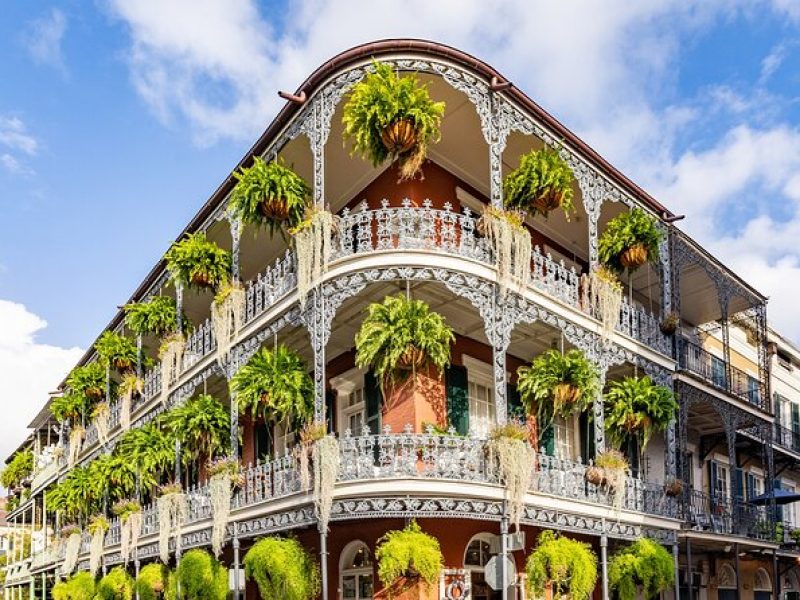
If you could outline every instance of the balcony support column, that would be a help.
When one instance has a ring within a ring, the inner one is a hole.
[[[687,580],[688,600],[694,600],[694,594],[692,576],[693,570],[691,548],[691,538],[687,536],[686,539],[686,548],[687,566],[686,570],[687,574]]]
[[[176,301],[176,308],[177,332],[182,335],[184,331],[183,314],[183,284],[176,280],[174,284],[175,285]],[[169,386],[170,382],[162,381],[162,386]]]
[[[325,301],[321,284],[309,292],[309,299],[304,317],[309,332],[313,354],[315,395],[314,396],[314,420],[322,423],[325,419],[326,355],[325,351],[330,332],[330,328],[334,311],[325,312]]]
[[[679,546],[678,542],[677,537],[672,547],[672,551],[674,564],[674,576],[675,580],[674,589],[674,600],[680,600],[680,593],[679,570]]]
[[[233,283],[241,283],[240,255],[240,245],[241,239],[242,223],[240,219],[232,217],[229,217],[229,222],[232,245],[231,256],[232,260],[231,265],[231,275]]]
[[[598,392],[593,404],[594,430],[595,456],[606,450],[605,441],[604,406],[604,399],[602,391],[605,387],[607,371],[607,365],[603,363],[596,363],[598,378]],[[586,457],[587,462],[591,457]]]
[[[601,561],[602,595],[602,600],[609,600],[608,579],[608,538],[605,529],[605,519],[603,522],[603,532],[600,538]]]
[[[233,459],[237,459],[239,454],[239,413],[236,392],[231,389],[230,396],[230,400],[231,404],[230,409],[230,457]]]
[[[321,589],[321,598],[324,600],[328,600],[328,563],[327,536],[327,532],[320,527],[319,533],[320,537],[320,567]]]

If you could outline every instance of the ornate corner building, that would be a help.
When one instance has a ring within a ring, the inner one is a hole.
[[[254,540],[269,533],[292,533],[323,561],[325,600],[371,598],[378,585],[372,554],[381,535],[413,518],[440,540],[446,567],[439,589],[440,598],[494,599],[483,570],[508,522],[504,490],[485,450],[490,427],[504,423],[515,403],[515,369],[549,348],[578,348],[595,363],[604,382],[639,373],[675,389],[680,407],[677,420],[650,442],[645,453],[631,452],[632,467],[622,499],[584,479],[587,464],[606,447],[602,397],[590,413],[555,422],[550,444],[538,450],[521,522],[523,546],[511,553],[518,582],[523,579],[524,559],[542,529],[555,529],[592,544],[603,563],[617,546],[646,535],[672,548],[678,580],[672,597],[693,600],[761,600],[800,593],[794,528],[800,515],[780,498],[800,487],[800,352],[767,326],[766,299],[681,231],[670,213],[486,63],[457,50],[427,41],[391,40],[356,47],[329,60],[303,83],[241,162],[279,157],[312,184],[314,202],[341,217],[328,270],[315,282],[304,305],[298,299],[296,259],[282,238],[244,226],[229,215],[227,198],[236,181],[228,176],[182,232],[202,232],[232,253],[234,274],[246,283],[245,321],[229,354],[219,355],[210,318],[211,296],[173,285],[162,260],[136,290],[130,301],[170,295],[193,323],[177,378],[165,383],[157,365],[143,373],[144,392],[133,401],[131,427],[139,427],[204,389],[231,407],[231,449],[245,465],[243,483],[233,496],[223,559],[230,567]],[[399,291],[425,300],[456,332],[450,365],[433,394],[447,411],[453,388],[466,391],[460,431],[440,436],[407,418],[414,410],[382,411],[373,375],[355,366],[353,341],[367,305]],[[338,435],[341,457],[329,532],[318,531],[311,492],[303,486],[292,449],[297,432],[238,413],[227,383],[259,348],[280,342],[299,352],[313,368],[315,411]],[[423,179],[400,182],[393,167],[374,168],[342,145],[342,104],[349,90],[371,70],[373,58],[419,76],[435,99],[447,102],[440,143],[430,146]],[[503,207],[503,177],[526,151],[545,145],[555,146],[574,173],[576,215],[569,222],[560,214],[528,221],[533,243],[530,282],[502,294],[492,249],[476,224],[484,206]],[[12,529],[5,588],[6,600],[48,598],[63,558],[54,542],[59,524],[47,505],[47,490],[67,475],[68,433],[54,418],[47,402],[31,425],[31,434],[19,449],[32,448],[36,464],[7,520]],[[624,280],[625,293],[614,332],[608,337],[586,298],[585,277],[598,263],[598,236],[613,217],[636,206],[655,218],[664,234],[659,265],[648,265]],[[189,514],[180,545],[184,549],[210,545],[210,499],[205,481],[197,472],[183,475],[189,486]],[[90,424],[74,465],[82,465],[113,449],[122,432],[119,406],[112,404],[107,437]],[[136,568],[158,559],[158,517],[149,505],[133,563]],[[120,563],[120,523],[113,518],[104,546],[103,568]],[[663,334],[658,324],[673,311],[681,317],[676,334]],[[665,494],[665,482],[677,477],[684,483],[680,495]],[[88,563],[89,537],[81,547],[79,569]],[[123,331],[123,316],[119,313],[106,329]],[[608,597],[604,575],[596,593]],[[258,597],[248,582],[246,598]],[[509,592],[523,598],[522,585]],[[97,360],[90,351],[81,363]]]

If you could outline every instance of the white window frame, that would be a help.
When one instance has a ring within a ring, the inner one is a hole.
[[[492,366],[471,356],[465,354],[461,357],[463,365],[467,370],[468,397],[469,405],[469,421],[470,435],[484,437],[488,434],[488,430],[493,426],[496,421],[496,412],[494,382]],[[469,391],[470,384],[482,386],[488,390],[489,399],[488,414],[489,423],[487,425],[487,431],[478,431],[475,427],[475,423],[477,419],[477,415],[473,419],[473,401],[478,402]]]
[[[362,422],[366,422],[366,398],[364,394],[364,383],[365,369],[353,368],[330,380],[331,386],[337,392],[335,431],[342,436],[348,428],[351,415],[362,413]],[[359,390],[363,393],[361,401],[350,406],[349,401],[350,396]],[[359,435],[363,432],[352,430],[352,435]]]
[[[348,543],[343,549],[340,555],[339,564],[339,597],[344,599],[344,580],[345,576],[356,576],[356,596],[357,600],[369,600],[365,598],[359,598],[359,587],[358,582],[360,577],[369,575],[372,580],[373,590],[374,595],[375,589],[374,558],[367,544],[360,540],[355,540]],[[360,547],[365,548],[370,558],[370,565],[359,568],[345,568],[346,563],[350,562],[349,558]]]
[[[575,461],[580,451],[580,435],[578,418],[574,415],[571,415],[567,418],[558,417],[553,421],[554,433],[554,447],[556,458],[563,460]],[[563,455],[562,448],[565,441],[568,451],[566,456]],[[560,439],[565,437],[566,435],[566,439]]]
[[[296,441],[296,433],[288,422],[284,420],[273,425],[273,453],[275,458],[280,458],[288,454],[289,449],[293,447]]]

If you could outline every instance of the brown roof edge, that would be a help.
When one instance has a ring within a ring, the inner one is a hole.
[[[495,76],[501,81],[508,80],[485,62],[469,54],[446,45],[422,39],[386,39],[357,46],[344,51],[322,64],[297,88],[296,93],[305,92],[307,97],[336,70],[365,58],[401,52],[418,53],[424,55],[432,55],[447,59],[480,74],[489,82]],[[503,91],[539,119],[558,136],[582,153],[613,181],[660,216],[675,216],[670,211],[613,166],[592,148],[516,87]],[[263,133],[234,168],[248,164],[254,155],[260,155],[265,151],[271,141],[285,126],[293,115],[301,110],[302,106],[288,101]],[[176,239],[197,229],[208,217],[232,187],[233,179],[229,174]],[[157,278],[162,268],[163,260],[157,263],[133,293],[127,302],[133,302],[143,294]],[[123,314],[119,310],[105,329],[111,329],[119,325]],[[78,363],[83,364],[91,354],[90,348]]]

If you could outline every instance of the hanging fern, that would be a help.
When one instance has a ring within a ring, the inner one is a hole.
[[[125,326],[137,335],[153,335],[157,337],[163,337],[178,330],[177,310],[175,300],[165,296],[155,296],[146,302],[126,304],[123,308],[125,315]],[[189,324],[188,319],[183,318],[184,328]]]
[[[449,363],[451,345],[455,339],[453,332],[441,315],[431,312],[425,301],[409,299],[402,294],[386,297],[383,302],[370,304],[367,309],[368,314],[355,338],[357,367],[370,367],[377,378],[385,385],[396,380],[402,375],[408,376],[414,371],[429,365],[440,371]]]
[[[320,574],[318,565],[312,557],[297,540],[290,538],[282,538],[271,536],[259,540],[251,548],[244,557],[245,574],[247,578],[256,581],[262,600],[310,600],[317,597],[320,590]]]
[[[313,418],[313,407],[314,385],[306,366],[298,354],[282,344],[274,350],[264,347],[251,357],[247,364],[240,368],[231,380],[231,388],[236,396],[236,401],[241,412],[249,412],[253,419],[260,415],[268,422],[305,422]]]
[[[644,452],[653,434],[659,431],[663,432],[674,418],[679,408],[672,390],[654,383],[648,376],[642,377],[627,377],[620,381],[611,381],[605,396],[605,425],[607,434],[611,442],[619,448],[629,435],[641,435],[641,451]]]
[[[657,598],[661,592],[668,591],[674,584],[674,573],[675,565],[672,555],[661,545],[647,538],[639,538],[637,541],[617,552],[610,561],[608,570],[609,588],[617,594],[619,600],[635,600],[641,595],[646,600]]]
[[[14,488],[21,484],[22,481],[31,475],[34,466],[33,453],[31,450],[23,450],[16,453],[2,472],[2,476],[0,476],[0,484],[7,489]]]
[[[519,167],[507,175],[504,181],[504,203],[506,208],[541,214],[547,218],[550,210],[560,207],[568,220],[574,211],[572,183],[574,179],[571,169],[561,157],[557,149],[545,147],[539,150],[534,150],[521,157]]]
[[[442,569],[444,561],[439,542],[436,538],[422,531],[416,521],[412,520],[404,529],[389,531],[379,540],[376,548],[375,555],[378,565],[378,576],[385,587],[393,585],[397,580],[404,578],[412,580],[419,579],[431,585],[437,582]]]
[[[187,464],[200,458],[210,459],[227,448],[230,430],[230,413],[219,401],[209,394],[200,394],[189,399],[181,405],[171,410],[163,416],[163,422],[166,429],[174,438],[180,441],[184,460]]]
[[[132,600],[134,592],[134,580],[122,566],[117,566],[111,570],[108,574],[101,578],[96,587],[96,600]]]
[[[100,358],[99,362],[105,366],[109,365],[121,372],[132,369],[137,361],[137,350],[135,342],[127,338],[112,331],[105,331],[95,343],[94,347]]]
[[[199,549],[193,549],[186,552],[181,558],[175,571],[175,578],[177,586],[177,600],[226,600],[228,592],[228,572],[226,568],[206,551]]]
[[[167,266],[174,280],[188,286],[201,287],[218,287],[230,277],[231,263],[231,254],[212,241],[207,240],[205,233],[199,232],[188,235],[180,241],[174,243],[165,255]]]
[[[66,384],[69,389],[76,393],[84,395],[89,403],[103,397],[105,393],[106,383],[106,370],[104,366],[98,362],[93,362],[85,365],[75,367],[70,373],[66,380]]]
[[[600,262],[618,273],[622,273],[625,269],[634,270],[640,263],[635,266],[628,264],[625,253],[632,249],[638,249],[645,261],[658,264],[660,254],[659,245],[664,235],[656,225],[656,220],[641,209],[635,208],[630,211],[622,213],[612,219],[598,241],[598,249]]]
[[[266,162],[261,157],[256,156],[251,167],[243,168],[232,174],[238,180],[230,196],[229,207],[233,215],[243,222],[267,227],[272,235],[285,224],[291,228],[301,221],[312,190],[302,177],[278,161]]]
[[[590,545],[558,534],[546,529],[539,536],[537,547],[529,556],[526,565],[528,592],[531,597],[540,598],[545,596],[547,588],[552,588],[553,600],[589,600],[597,582],[597,558]]]
[[[363,80],[354,86],[343,109],[344,139],[352,143],[352,153],[357,153],[377,167],[387,160],[395,161],[400,165],[402,179],[412,179],[418,172],[430,144],[438,141],[440,137],[440,124],[445,108],[445,102],[432,102],[426,86],[419,84],[415,75],[400,76],[387,64],[373,61],[374,73],[367,74]]]

